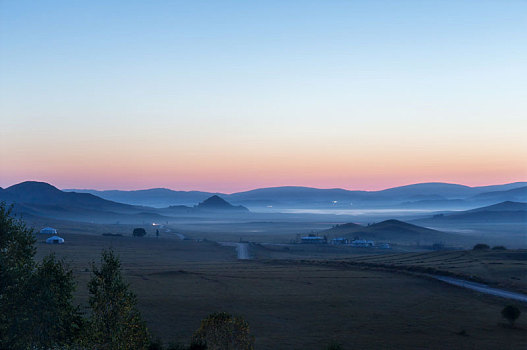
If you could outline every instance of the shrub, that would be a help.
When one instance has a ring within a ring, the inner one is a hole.
[[[222,350],[226,349],[245,350],[254,350],[254,339],[249,332],[249,325],[243,318],[231,315],[224,312],[218,312],[210,315],[201,321],[201,326],[194,334],[192,339],[194,344],[205,344],[207,349],[212,350]],[[192,349],[199,349],[201,348],[191,346]]]
[[[494,250],[506,250],[508,249],[504,246],[495,246],[491,249]]]
[[[343,348],[341,344],[334,342],[330,343],[325,349],[326,350],[343,350]]]
[[[146,235],[146,230],[143,228],[134,228],[133,231],[133,236],[136,237],[142,237]]]
[[[489,245],[481,243],[474,245],[473,250],[486,250],[490,249]]]
[[[508,320],[509,323],[511,327],[513,327],[515,322],[519,317],[521,313],[521,311],[516,307],[512,305],[507,305],[501,312],[502,317],[503,317]]]

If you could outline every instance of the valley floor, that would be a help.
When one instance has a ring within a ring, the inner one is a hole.
[[[249,323],[256,338],[256,349],[322,349],[333,340],[340,343],[347,349],[367,348],[380,349],[522,349],[527,347],[527,305],[519,305],[523,314],[516,329],[499,326],[503,322],[499,312],[508,301],[447,285],[442,282],[418,278],[409,275],[365,269],[355,266],[344,267],[303,264],[269,260],[237,261],[234,247],[224,247],[212,242],[202,242],[165,238],[104,237],[99,235],[65,234],[66,244],[58,246],[38,243],[38,257],[53,251],[71,264],[79,283],[76,299],[85,306],[87,299],[86,284],[90,276],[89,268],[92,261],[98,261],[102,249],[112,247],[121,257],[124,274],[138,296],[139,306],[152,333],[166,342],[173,341],[188,342],[193,331],[199,327],[200,320],[215,311],[225,311],[243,316]]]

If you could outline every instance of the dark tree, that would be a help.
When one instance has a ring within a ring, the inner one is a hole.
[[[248,323],[240,317],[233,316],[224,312],[210,314],[207,318],[202,320],[200,328],[193,334],[193,343],[206,345],[206,348],[210,350],[254,350],[254,337],[250,335],[250,331]]]
[[[34,245],[35,239],[32,231],[20,220],[15,219],[11,214],[12,207],[7,207],[5,203],[0,203],[0,302],[0,348],[5,349],[23,348],[31,345],[26,333],[26,326],[31,316],[26,304],[26,299],[30,296],[27,288],[31,279],[35,264],[33,258],[36,252]]]
[[[511,327],[513,327],[515,322],[519,317],[521,313],[521,311],[516,307],[512,305],[507,305],[501,312],[502,317],[503,317],[508,320],[509,323]]]
[[[64,345],[73,344],[78,338],[83,325],[83,319],[79,307],[73,307],[73,296],[76,286],[72,270],[67,268],[63,260],[57,260],[53,254],[44,258],[37,268],[30,283],[29,292],[31,296],[26,302],[27,306],[32,310],[33,316],[25,332],[29,333],[34,343],[47,349],[59,345]]]
[[[108,350],[147,350],[150,343],[148,332],[140,313],[136,307],[137,302],[135,294],[129,290],[129,286],[123,279],[120,268],[120,262],[111,249],[102,253],[101,265],[99,268],[93,264],[92,271],[92,277],[88,284],[90,296],[89,301],[92,312],[86,337],[86,343],[93,348]]]
[[[39,264],[35,264],[34,257],[36,250],[34,245],[35,240],[32,230],[27,228],[23,222],[12,217],[10,208],[0,203],[0,349],[50,348],[74,343],[82,325],[82,319],[77,308],[72,305],[73,292],[75,287],[72,271],[66,268],[62,261],[57,261],[53,255],[47,257]]]
[[[489,245],[481,243],[474,245],[473,250],[486,250],[490,249]]]
[[[496,246],[492,247],[492,250],[506,250],[508,249],[504,246]]]
[[[142,237],[146,235],[146,230],[143,228],[134,228],[133,231],[133,236],[136,237]]]

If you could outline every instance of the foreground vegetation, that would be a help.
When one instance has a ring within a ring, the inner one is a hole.
[[[54,254],[47,255],[39,264],[35,260],[36,249],[34,233],[23,222],[12,217],[9,209],[2,202],[0,211],[0,349],[81,349],[132,350],[161,349],[161,344],[152,341],[141,314],[136,306],[137,298],[123,278],[119,259],[112,250],[102,252],[100,266],[92,265],[92,276],[88,284],[89,294],[89,311],[87,315],[81,312],[78,306],[73,306],[73,295],[76,285],[72,270],[67,267],[63,259],[57,259]],[[243,319],[224,313],[216,313],[203,320],[201,326],[194,334],[190,349],[208,349],[213,350],[230,349],[249,350],[253,348],[254,339],[249,333],[249,325]],[[178,345],[171,347],[181,349],[185,347]]]
[[[153,238],[135,238],[130,235],[133,227],[127,229],[127,236],[108,237],[92,233],[89,225],[78,225],[79,231],[59,230],[66,243],[62,245],[44,244],[45,239],[37,234],[35,261],[41,261],[52,252],[58,260],[64,260],[73,272],[77,286],[73,299],[80,307],[81,314],[88,319],[91,312],[89,286],[94,272],[89,268],[94,259],[98,262],[101,251],[111,249],[119,256],[122,276],[137,295],[137,307],[148,327],[151,349],[188,349],[192,341],[192,335],[213,310],[226,310],[233,314],[241,316],[250,324],[255,346],[258,350],[285,349],[323,350],[331,343],[332,348],[349,350],[357,348],[380,349],[392,348],[407,349],[485,349],[524,348],[527,344],[527,319],[523,316],[527,311],[524,304],[515,304],[523,313],[510,328],[501,314],[505,304],[502,299],[483,295],[432,281],[397,273],[374,270],[355,265],[351,266],[300,264],[296,261],[269,260],[265,261],[237,261],[234,249],[210,242],[197,242],[167,237]],[[491,263],[479,258],[491,254],[516,254],[511,250],[502,252],[477,252],[470,269],[476,271],[479,263],[484,268]],[[413,261],[440,262],[444,257],[428,253]],[[489,265],[506,271],[510,268],[504,265]]]

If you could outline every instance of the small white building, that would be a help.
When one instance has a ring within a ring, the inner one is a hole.
[[[357,239],[359,240],[354,240],[349,244],[353,247],[374,247],[374,242],[370,240],[363,240]]]
[[[46,238],[46,243],[49,244],[64,244],[64,239],[58,236],[53,236],[47,239]]]
[[[40,230],[40,234],[46,234],[55,235],[57,234],[57,230],[53,228],[49,227],[45,227]]]

